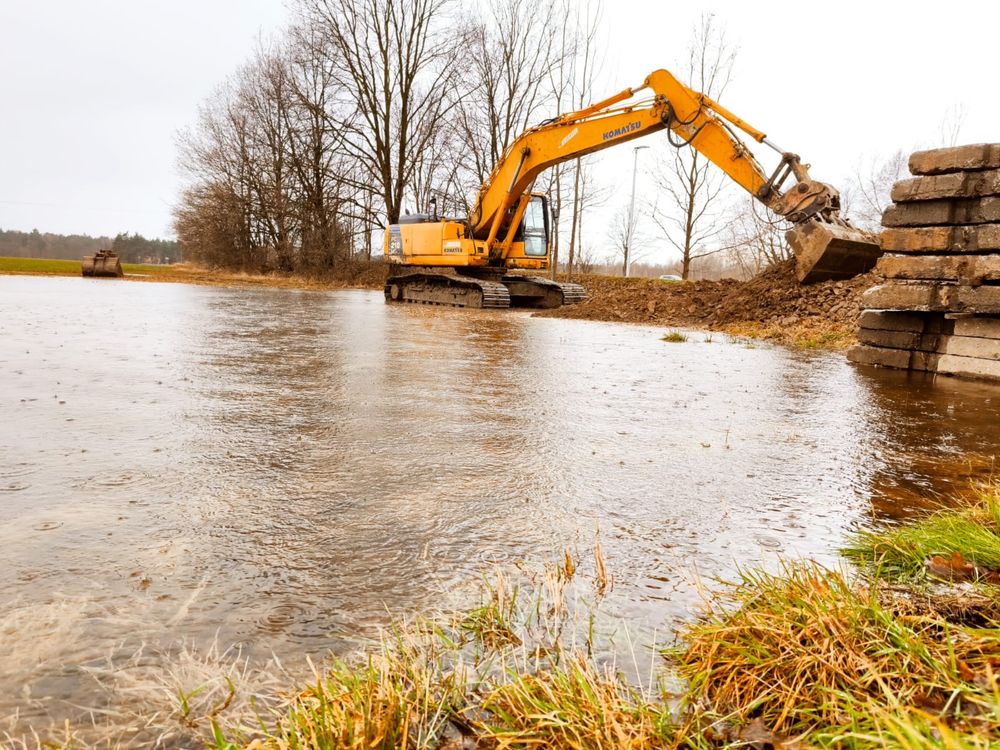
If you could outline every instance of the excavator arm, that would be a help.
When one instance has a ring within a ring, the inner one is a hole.
[[[796,225],[786,236],[798,256],[800,280],[809,281],[851,275],[870,269],[879,253],[876,243],[840,216],[839,193],[829,185],[813,180],[797,155],[777,149],[763,134],[706,96],[687,87],[666,70],[656,70],[639,87],[626,90],[579,111],[557,117],[523,133],[507,149],[480,191],[469,221],[474,238],[485,240],[492,259],[506,259],[533,185],[540,172],[558,164],[663,130],[677,147],[691,146],[763,204]],[[772,174],[767,175],[737,131],[778,151],[782,159]],[[628,103],[646,89],[652,94],[646,99]],[[795,184],[785,185],[792,176]]]

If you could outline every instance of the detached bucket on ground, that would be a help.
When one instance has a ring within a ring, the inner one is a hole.
[[[81,269],[83,277],[123,277],[123,270],[118,255],[112,251],[100,250],[92,256],[85,256],[82,261]]]
[[[786,233],[786,239],[794,253],[796,260],[796,276],[799,282],[805,284],[838,279],[847,279],[870,271],[882,253],[876,236],[853,227],[812,219],[794,227]]]

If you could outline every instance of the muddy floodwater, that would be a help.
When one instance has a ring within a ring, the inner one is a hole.
[[[1000,441],[1000,387],[854,368],[837,353],[799,352],[692,331],[685,343],[665,343],[658,329],[443,308],[386,306],[380,293],[232,289],[98,280],[6,277],[0,285],[0,717],[63,717],[92,704],[95,669],[143,649],[146,659],[158,660],[180,645],[242,644],[247,654],[276,654],[286,660],[347,648],[393,615],[428,611],[458,602],[485,567],[558,557],[569,546],[583,558],[599,537],[615,582],[608,604],[637,630],[665,632],[697,604],[696,576],[722,575],[780,553],[832,561],[845,533],[859,526],[902,517],[989,475]]]

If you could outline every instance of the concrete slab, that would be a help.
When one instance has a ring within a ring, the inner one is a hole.
[[[1000,254],[996,255],[884,255],[879,261],[876,267],[876,272],[888,279],[931,280],[942,280],[955,282],[971,286],[979,286],[985,282],[1000,281]]]
[[[941,283],[926,283],[895,280],[869,289],[862,296],[862,304],[867,309],[936,312],[961,312],[991,314],[1000,314],[1000,286],[986,286],[972,287]]]
[[[848,350],[847,356],[849,361],[864,365],[872,365],[900,369],[907,369],[933,372],[937,363],[938,355],[925,352],[914,352],[898,349],[884,348],[860,344]]]
[[[1000,361],[1000,339],[992,338],[961,336],[943,336],[935,350],[940,353],[944,354],[988,360]]]
[[[910,355],[907,351],[896,349],[886,349],[860,344],[850,348],[847,353],[848,360],[857,364],[882,366],[898,369],[909,369]]]
[[[942,313],[898,312],[894,311],[864,310],[859,317],[859,327],[872,330],[895,331],[918,333],[951,333],[957,321],[947,320]]]
[[[947,200],[932,200],[913,203],[892,204],[883,213],[882,226],[890,227],[978,224],[993,222],[1000,222],[1000,195],[991,197]]]
[[[947,374],[962,377],[1000,381],[1000,361],[987,359],[949,355],[941,355],[936,365],[936,371],[940,374]]]
[[[1000,224],[981,224],[975,225],[902,228],[886,228],[880,236],[880,244],[884,252],[891,253],[899,252],[908,253],[968,253],[1000,251]]]
[[[934,352],[938,350],[942,337],[935,334],[925,334],[914,332],[877,330],[861,328],[858,333],[858,341],[862,344],[884,348],[917,351]]]
[[[909,171],[915,175],[933,175],[958,171],[992,169],[1000,168],[1000,144],[974,144],[914,152],[909,159]]]
[[[947,198],[964,198],[988,196],[1000,194],[1000,170],[987,170],[978,172],[959,172],[930,176],[914,177],[897,182],[893,187],[891,193],[892,201],[898,203]]]
[[[953,291],[950,296],[949,302],[954,301],[953,311],[990,314],[1000,314],[1000,286],[984,286],[971,288],[962,286],[952,287]]]
[[[866,309],[881,310],[922,311],[928,312],[933,311],[944,312],[950,310],[941,300],[941,293],[937,284],[911,284],[900,282],[889,282],[867,290],[862,296],[862,304]]]
[[[961,336],[991,338],[1000,339],[1000,318],[978,317],[970,317],[966,318],[962,318],[952,321],[954,335]]]

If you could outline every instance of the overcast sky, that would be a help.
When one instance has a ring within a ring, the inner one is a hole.
[[[277,33],[288,18],[283,0],[87,0],[0,1],[0,228],[113,235],[120,231],[137,231],[150,236],[168,236],[180,179],[176,169],[175,133],[193,121],[198,104],[248,57],[259,36]],[[606,0],[602,34],[606,43],[600,95],[638,84],[655,67],[679,69],[691,30],[702,12],[714,12],[739,50],[734,75],[721,103],[812,164],[814,177],[843,184],[862,159],[940,143],[941,120],[958,105],[966,108],[961,142],[1000,141],[1000,99],[997,95],[997,30],[1000,26],[1000,2],[903,3],[889,2],[690,2]],[[600,179],[615,187],[606,207],[589,218],[598,233],[616,207],[627,202],[632,164],[631,147],[606,151],[598,160]],[[653,190],[644,171],[657,156],[653,149],[640,155],[640,196]]]

